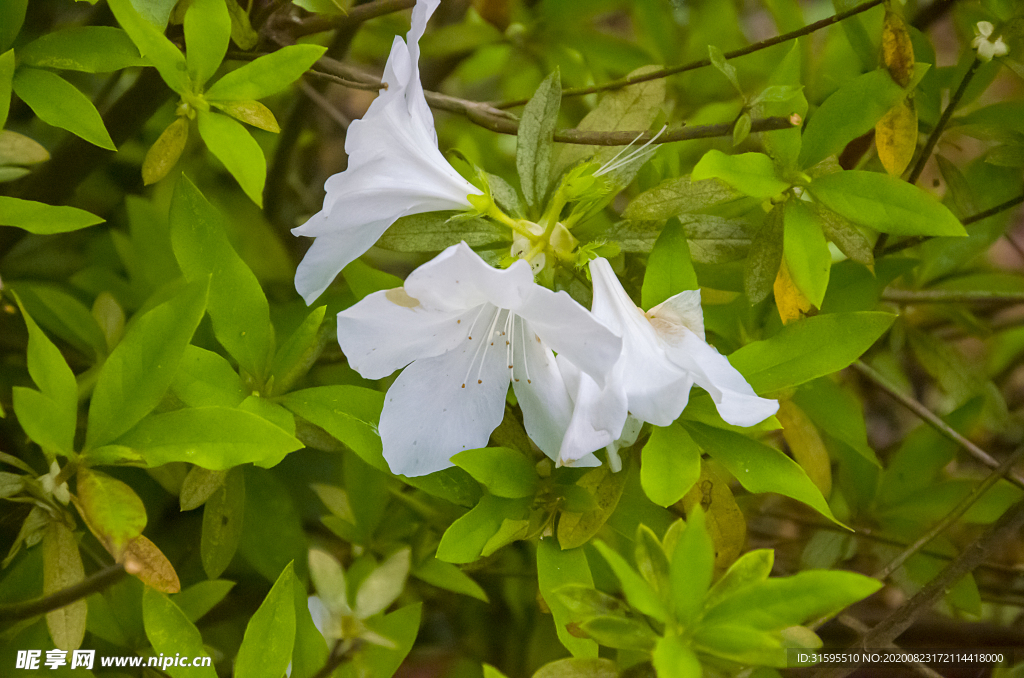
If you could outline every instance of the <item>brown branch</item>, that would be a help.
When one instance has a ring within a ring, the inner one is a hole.
[[[887,381],[885,377],[862,361],[856,361],[852,366],[870,381],[918,416],[944,436],[960,445],[974,458],[990,468],[995,469],[999,468],[1000,464],[986,452],[974,443],[967,439],[918,401],[905,395]],[[1024,477],[1017,473],[1008,473],[1008,480],[1024,490]]]
[[[295,38],[322,32],[339,29],[351,29],[366,21],[377,17],[411,8],[415,5],[415,0],[375,0],[375,1],[349,9],[347,13],[340,15],[333,15],[319,14],[311,16],[290,27],[289,31]]]
[[[862,636],[870,631],[870,627],[851,615],[847,614],[841,614],[835,619],[841,624],[852,630]],[[927,678],[944,678],[943,676],[927,665],[919,662],[913,662],[908,664],[921,675]],[[903,649],[894,643],[891,642],[883,644],[883,648],[895,651],[900,651]]]
[[[987,555],[1004,541],[1017,538],[1024,523],[1024,501],[1017,503],[1007,511],[980,537],[972,543],[954,560],[907,602],[895,610],[862,637],[855,647],[879,647],[894,640],[914,624],[919,616],[931,609],[950,587],[983,562]],[[854,671],[857,667],[831,667],[817,672],[814,678],[843,678]]]
[[[834,24],[882,4],[885,0],[870,0],[860,5],[787,33],[749,45],[743,48],[724,53],[724,58],[729,59],[740,57],[798,38]],[[672,75],[697,69],[711,65],[710,57],[681,65],[665,68],[634,76],[629,76],[600,85],[585,87],[562,89],[562,97],[582,95],[621,88],[630,85],[662,78]],[[518,99],[492,104],[497,108],[508,108],[524,105],[529,99]]]
[[[66,606],[91,594],[105,590],[128,575],[121,564],[106,567],[78,583],[49,595],[26,601],[0,605],[0,618],[7,622],[13,622],[31,618]]]

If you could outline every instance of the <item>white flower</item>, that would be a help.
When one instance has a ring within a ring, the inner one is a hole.
[[[989,63],[995,56],[1003,56],[1008,54],[1008,49],[1001,36],[993,42],[989,39],[994,31],[994,27],[992,23],[985,21],[979,21],[975,27],[975,37],[972,42],[972,46],[977,50],[979,59]]]
[[[528,264],[521,259],[504,271],[490,267],[464,243],[452,246],[410,274],[403,287],[374,293],[338,315],[338,340],[352,367],[368,380],[381,378],[408,364],[387,392],[379,427],[385,459],[394,473],[415,477],[452,466],[448,458],[459,451],[487,446],[490,433],[503,419],[507,389],[511,379],[529,437],[547,454],[555,460],[572,412],[572,402],[552,353],[601,384],[619,355],[622,341],[564,292],[554,292],[536,284]],[[592,456],[583,465],[600,463]]]
[[[594,287],[592,312],[623,340],[622,353],[602,386],[559,355],[558,364],[574,397],[574,413],[559,453],[559,462],[568,465],[593,450],[612,445],[621,437],[635,436],[635,426],[626,426],[628,416],[664,427],[676,420],[686,406],[690,389],[695,383],[708,391],[724,421],[737,426],[751,426],[774,414],[778,408],[777,401],[758,397],[740,373],[715,349],[705,342],[699,290],[681,292],[645,313],[632,303],[606,260],[598,258],[589,263]]]
[[[352,123],[348,129],[345,146],[348,157],[348,169],[327,179],[323,209],[301,226],[292,230],[294,234],[316,238],[297,269],[295,282],[297,290],[307,303],[312,303],[346,265],[364,253],[399,217],[430,211],[471,209],[467,196],[482,193],[460,176],[439,151],[432,116],[424,97],[418,69],[419,41],[430,16],[441,0],[419,0],[413,11],[411,28],[405,41],[396,36],[382,77],[387,86],[372,103],[363,118]]]

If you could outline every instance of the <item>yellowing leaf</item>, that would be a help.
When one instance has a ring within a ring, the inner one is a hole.
[[[890,176],[899,177],[910,163],[916,149],[918,134],[918,119],[914,100],[909,97],[888,112],[876,125],[876,144],[880,160]]]
[[[909,32],[901,15],[887,8],[883,27],[882,42],[882,55],[885,65],[894,81],[903,87],[907,87],[912,80],[915,64],[914,52]]]
[[[704,460],[701,464],[701,476],[682,500],[688,517],[696,506],[700,506],[705,515],[706,527],[714,544],[716,569],[721,570],[730,566],[742,552],[746,536],[746,522],[726,479],[714,469],[714,463]]]
[[[147,517],[144,505],[141,500],[131,487],[121,481],[91,469],[83,469],[78,472],[76,506],[89,528],[103,545],[119,562],[128,542],[140,535],[147,522]]]
[[[790,400],[782,400],[776,416],[783,425],[783,435],[795,459],[826,498],[830,495],[832,482],[830,459],[819,432],[804,412]]]
[[[189,121],[186,117],[178,117],[164,131],[146,154],[142,167],[143,184],[148,185],[155,183],[167,175],[177,162],[183,151],[188,137]]]
[[[799,290],[794,283],[791,277],[785,260],[783,260],[773,286],[776,304],[784,324],[800,319],[803,314],[811,310],[813,306]]]
[[[174,567],[158,547],[143,535],[139,535],[128,543],[123,553],[121,561],[124,565],[126,571],[136,577],[149,587],[164,593],[178,593],[181,589],[180,581]]]
[[[77,542],[72,531],[63,523],[55,521],[48,526],[43,536],[43,594],[47,595],[55,593],[84,580],[84,570]],[[46,618],[47,626],[55,646],[60,649],[67,651],[78,649],[81,645],[84,638],[88,606],[84,599],[80,599],[66,606],[47,613]]]
[[[276,133],[280,132],[280,127],[274,115],[264,104],[254,100],[233,100],[229,101],[215,101],[211,104],[228,115],[238,120],[269,132]]]

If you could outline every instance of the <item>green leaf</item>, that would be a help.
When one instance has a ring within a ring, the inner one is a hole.
[[[106,129],[99,113],[91,101],[75,87],[59,76],[49,71],[26,67],[22,67],[16,72],[13,83],[14,91],[36,114],[42,120],[51,125],[65,129],[95,145],[108,150],[117,150]]]
[[[705,524],[705,515],[699,506],[695,506],[687,517],[686,527],[679,536],[671,558],[670,571],[672,590],[672,598],[676,620],[687,626],[692,624],[702,609],[704,598],[710,587],[715,567],[715,548]]]
[[[143,594],[143,616],[146,635],[155,652],[171,658],[180,655],[194,658],[208,657],[200,633],[178,606],[162,593],[147,587]],[[217,678],[211,662],[207,665],[199,667],[177,667],[169,665],[162,670],[174,678]]]
[[[533,497],[536,491],[538,482],[537,474],[533,464],[521,453],[508,448],[498,447],[463,451],[451,457],[452,463],[468,472],[472,477],[486,487],[491,494],[501,497],[512,498]]]
[[[223,485],[226,472],[222,471],[211,471],[198,466],[193,466],[183,480],[179,494],[179,503],[182,511],[192,510],[205,504],[211,495]]]
[[[273,133],[280,133],[280,127],[272,111],[258,101],[252,100],[233,100],[229,101],[215,101],[210,103],[215,107],[235,119],[263,130]]]
[[[314,624],[308,607],[306,587],[292,571],[292,585],[294,600],[296,620],[296,628],[295,645],[292,656],[292,678],[313,678],[326,662],[329,652],[325,638]]]
[[[647,496],[657,505],[667,507],[679,501],[690,489],[700,476],[700,449],[684,429],[676,425],[665,427],[654,427],[650,437],[643,448],[640,473],[642,485]]]
[[[659,640],[652,654],[652,662],[659,678],[699,678],[703,675],[701,665],[695,653],[681,637],[670,633]]]
[[[236,657],[234,670],[238,675],[256,678],[281,678],[291,661],[296,632],[296,619],[293,586],[294,578],[293,568],[290,563],[283,571],[263,602],[249,621]]]
[[[396,645],[393,649],[371,644],[364,645],[353,661],[344,663],[333,675],[337,678],[360,678],[364,676],[393,676],[414,645],[420,625],[422,603],[415,603],[404,607],[381,618],[366,624],[371,631],[390,640]]]
[[[273,381],[273,393],[286,393],[298,379],[305,375],[321,353],[328,340],[327,334],[320,331],[326,311],[326,305],[312,310],[299,326],[279,348],[273,360],[270,371]]]
[[[766,580],[770,575],[774,562],[774,551],[770,549],[758,549],[744,554],[738,558],[712,587],[705,598],[705,607],[711,607],[743,588]]]
[[[525,539],[528,535],[531,522],[528,518],[514,519],[505,517],[498,529],[487,541],[481,550],[481,557],[487,557],[507,545],[515,541]]]
[[[308,570],[306,563],[309,546],[302,522],[290,490],[272,472],[259,468],[247,466],[242,468],[245,472],[245,516],[243,522],[243,530],[238,552],[260,575],[273,582],[290,561],[295,561],[296,576],[302,581],[308,578]],[[275,548],[267,548],[268,544],[273,544]]]
[[[77,422],[78,389],[75,377],[60,351],[50,340],[30,316],[16,293],[11,292],[20,307],[28,330],[27,364],[29,375],[40,391],[18,388],[14,391],[15,411],[23,428],[48,454],[50,461],[55,453],[67,454],[73,452],[73,443]],[[22,422],[22,413],[28,414]]]
[[[223,407],[199,407],[177,410],[148,417],[114,442],[118,445],[127,447],[141,454],[150,466],[157,466],[174,461],[186,461],[214,470],[224,470],[240,464],[253,463],[259,466],[270,467],[280,462],[288,453],[303,448],[302,443],[274,424],[259,416],[240,410]]]
[[[231,32],[231,19],[225,0],[192,0],[185,14],[184,23],[185,42],[187,47],[186,60],[190,80],[194,89],[200,89],[215,72],[220,65],[227,50]]]
[[[409,573],[411,561],[411,548],[404,547],[391,555],[365,577],[356,592],[354,612],[357,618],[363,619],[377,614],[388,608],[398,597],[404,588]]]
[[[222,77],[207,90],[205,97],[208,101],[223,100],[251,100],[260,99],[280,91],[295,81],[323,55],[327,48],[316,45],[303,44],[287,46],[246,64]]]
[[[245,478],[241,468],[235,468],[225,475],[223,482],[211,495],[206,502],[204,509],[201,543],[201,559],[204,571],[210,579],[215,579],[221,575],[231,562],[239,545],[243,527],[245,510]]]
[[[857,573],[838,571],[823,571],[807,570],[790,577],[769,579],[741,589],[706,611],[701,624],[710,625],[741,622],[745,626],[760,630],[781,630],[824,615],[834,615],[849,605],[874,593],[882,586],[881,582]]]
[[[524,108],[517,137],[516,164],[524,196],[530,208],[538,212],[546,196],[549,187],[553,137],[557,121],[561,98],[561,85],[560,74],[557,69],[541,83],[531,99]]]
[[[11,0],[0,4],[0,51],[5,51],[9,49],[22,28],[29,0]]]
[[[594,509],[584,512],[575,512],[563,511],[559,518],[557,533],[558,542],[563,549],[575,548],[588,542],[610,518],[614,512],[629,476],[626,471],[612,472],[606,464],[587,472],[576,484],[590,493],[594,498],[597,505]]]
[[[338,561],[334,557],[322,550],[315,548],[309,551],[308,555],[309,571],[317,594],[328,609],[336,613],[350,614],[351,610],[348,600],[348,589],[345,572]]]
[[[642,288],[642,309],[648,310],[683,290],[694,290],[698,288],[697,278],[693,268],[686,236],[678,220],[673,219],[669,221],[655,243],[648,260]]]
[[[741,196],[735,189],[717,179],[694,181],[689,174],[675,178],[667,179],[660,184],[639,194],[624,210],[623,217],[632,220],[662,220],[683,214],[699,212],[720,204],[735,200]]]
[[[411,573],[415,577],[434,586],[472,597],[487,603],[489,599],[485,591],[471,578],[457,566],[431,557],[423,563],[415,567]]]
[[[736,68],[726,61],[720,49],[716,46],[712,45],[708,45],[709,57],[713,67],[725,76],[730,83],[741,96],[744,94],[738,80]]]
[[[97,448],[110,442],[130,429],[159,403],[172,381],[183,354],[205,311],[208,284],[205,279],[188,285],[176,296],[134,319],[124,337],[107,359],[99,375],[90,405],[86,441],[86,448]]]
[[[189,134],[190,122],[187,117],[176,117],[164,130],[148,150],[142,163],[141,172],[144,185],[150,185],[159,181],[169,174],[178,161],[185,147]]]
[[[120,554],[128,542],[141,534],[147,523],[146,510],[141,500],[132,488],[123,482],[92,469],[81,468],[77,476],[77,487],[78,505],[83,511],[87,524],[109,551],[116,556]]]
[[[584,586],[592,589],[594,584],[583,548],[562,550],[554,539],[542,539],[537,546],[537,572],[539,592],[553,615],[558,638],[575,658],[598,659],[598,646],[594,641],[576,637],[565,627],[573,621],[573,616],[557,591],[568,585]]]
[[[223,218],[184,174],[176,185],[170,209],[171,239],[175,255],[187,280],[193,281],[210,277],[208,308],[217,339],[238,362],[241,368],[259,380],[265,379],[272,352],[274,341],[267,300],[257,279],[231,246],[224,231]]]
[[[650,585],[631,567],[623,557],[601,540],[594,540],[593,545],[604,558],[619,581],[626,598],[630,605],[643,613],[663,623],[669,623],[669,613],[666,603]]]
[[[13,50],[8,50],[0,55],[0,131],[5,126],[9,112],[10,103],[13,84],[13,80],[16,64],[15,54]],[[2,34],[0,34],[0,45],[4,42]],[[0,22],[1,27],[4,22]],[[0,27],[0,31],[4,30]]]
[[[859,399],[828,378],[820,378],[806,384],[797,390],[793,397],[794,402],[805,412],[818,427],[832,437],[846,444],[875,466],[881,468],[881,465],[868,443],[863,408]]]
[[[751,303],[758,303],[766,299],[771,292],[784,256],[784,208],[777,204],[772,208],[751,241],[744,272],[744,292]]]
[[[189,344],[185,349],[170,388],[174,395],[186,405],[193,407],[215,406],[236,407],[248,396],[248,392],[239,376],[224,357],[216,353]]]
[[[259,42],[259,35],[252,28],[247,12],[237,3],[227,3],[231,22],[231,39],[243,50],[248,51],[254,48]]]
[[[670,567],[669,560],[661,542],[652,530],[645,525],[639,524],[634,541],[634,560],[641,575],[662,597],[669,597],[671,589]]]
[[[189,89],[188,75],[185,57],[175,45],[156,26],[138,13],[130,0],[108,0],[108,5],[122,27],[137,47],[142,56],[150,60],[157,69],[165,83],[175,92],[182,94]]]
[[[531,500],[523,499],[508,499],[486,494],[480,500],[477,506],[451,524],[442,537],[435,556],[439,559],[451,563],[469,563],[478,559],[491,537],[498,532],[506,518],[514,520],[524,518]]]
[[[382,455],[382,448],[377,428],[385,394],[368,388],[344,385],[309,388],[287,394],[280,399],[281,404],[299,416],[322,428],[334,438],[349,447],[367,463],[380,471],[391,473]]]
[[[61,522],[55,521],[49,524],[43,533],[42,540],[43,565],[42,569],[43,587],[43,595],[55,594],[84,580],[84,569],[77,541],[73,532]],[[88,606],[86,600],[80,599],[64,607],[46,613],[46,624],[55,647],[67,651],[76,650],[81,646],[86,630]]]
[[[869,132],[884,115],[907,96],[907,91],[894,81],[886,68],[879,68],[848,81],[830,96],[822,104],[810,117],[803,133],[799,162],[802,167],[811,167],[827,157],[841,152],[851,140]],[[931,65],[917,64],[914,80],[918,80]]]
[[[965,229],[949,209],[923,190],[888,174],[855,170],[849,170],[816,177],[808,188],[816,200],[850,221],[882,232],[900,235],[954,236],[966,236]]]
[[[761,153],[747,153],[735,155],[727,155],[717,150],[710,150],[701,159],[694,168],[690,178],[695,182],[715,178],[720,179],[742,193],[757,198],[771,198],[788,189],[790,184],[778,177],[775,166],[770,157]]]
[[[820,491],[797,463],[780,451],[739,434],[696,422],[684,422],[684,426],[704,452],[723,465],[740,483],[744,488],[753,493],[776,492],[805,503],[829,519],[837,522]]]
[[[198,128],[201,136],[209,149],[214,155],[236,179],[243,190],[256,205],[262,208],[262,195],[266,178],[266,160],[259,145],[242,125],[234,119],[222,114],[206,111],[198,111]]]
[[[39,202],[0,195],[0,225],[14,226],[36,234],[42,235],[68,232],[105,222],[105,220],[83,210],[67,206],[54,206]]]
[[[22,302],[32,314],[42,325],[92,359],[98,359],[107,353],[107,343],[103,332],[87,306],[59,286],[46,283],[18,282],[10,286],[18,293]]]
[[[891,325],[896,316],[880,312],[826,313],[785,326],[772,338],[748,344],[728,356],[730,363],[740,371],[757,394],[771,393],[801,384],[845,368],[860,357]]]
[[[225,598],[235,585],[235,582],[216,579],[200,581],[192,585],[173,596],[172,600],[185,614],[188,619],[193,623],[197,621]]]
[[[786,202],[784,217],[784,255],[791,278],[802,294],[816,307],[820,308],[827,288],[831,266],[831,254],[821,228],[812,210],[801,201],[793,199]]]
[[[483,218],[461,219],[451,219],[460,212],[448,211],[440,211],[411,215],[402,217],[389,227],[375,245],[381,248],[400,252],[425,252],[440,251],[451,245],[464,241],[471,247],[483,247],[499,242],[512,240],[508,229]]]
[[[580,627],[589,637],[598,642],[602,646],[625,650],[650,651],[654,647],[657,637],[655,633],[647,623],[636,619],[617,616],[598,616],[581,623]]]
[[[702,625],[697,631],[693,640],[694,645],[702,652],[727,659],[733,662],[745,664],[756,664],[783,668],[787,666],[787,658],[781,632],[762,631],[738,621],[733,623]],[[808,642],[800,645],[815,647]]]
[[[359,300],[375,292],[397,288],[403,286],[403,280],[395,275],[376,269],[357,258],[343,268],[342,274],[353,295]]]
[[[561,659],[547,663],[541,667],[533,674],[532,678],[617,678],[620,674],[617,664],[609,659],[595,657],[591,658],[582,658],[576,657]],[[500,678],[500,674],[492,675],[487,674],[487,665],[485,665],[484,678]]]
[[[120,70],[125,68],[149,65],[149,61],[141,57],[138,50],[126,32],[118,28],[103,26],[73,26],[42,35],[19,50],[20,62],[27,66],[79,71],[91,73],[100,73]]]

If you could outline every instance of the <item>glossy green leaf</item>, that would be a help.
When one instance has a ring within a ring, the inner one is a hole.
[[[303,44],[287,46],[242,66],[221,78],[208,89],[205,95],[208,100],[250,100],[261,99],[285,88],[295,81],[321,57],[326,49],[318,45]]]
[[[242,125],[231,117],[210,111],[198,111],[198,129],[207,147],[237,181],[244,191],[257,206],[262,207],[262,197],[266,176],[266,160],[258,143]]]
[[[751,240],[744,271],[743,288],[748,299],[753,303],[758,303],[766,299],[773,289],[784,255],[784,207],[776,204],[766,216],[764,221]]]
[[[480,500],[477,506],[455,521],[445,532],[438,547],[436,557],[441,560],[452,563],[468,563],[477,560],[485,546],[494,534],[498,532],[506,518],[516,520],[525,517],[529,503],[528,499],[508,499],[486,494]]]
[[[42,555],[43,595],[55,594],[71,586],[81,583],[85,579],[84,569],[77,541],[73,532],[63,522],[55,521],[49,524],[42,536]],[[77,650],[82,644],[86,630],[88,605],[85,600],[80,599],[68,605],[46,613],[46,625],[55,646],[66,651]]]
[[[556,126],[561,99],[561,76],[557,69],[543,81],[523,111],[517,138],[516,165],[519,175],[524,196],[531,209],[539,211],[547,194],[551,178],[550,173],[554,131]]]
[[[721,204],[736,200],[740,195],[735,189],[718,179],[708,179],[696,182],[690,175],[669,179],[637,196],[627,207],[622,216],[632,220],[662,220],[683,214],[697,213]]]
[[[742,435],[696,422],[685,422],[684,426],[690,433],[697,444],[716,461],[720,463],[737,479],[744,488],[753,493],[774,492],[788,496],[810,506],[829,519],[836,520],[820,491],[797,463],[780,451]]]
[[[344,267],[342,275],[356,299],[360,300],[373,293],[379,291],[392,289],[403,286],[403,280],[395,275],[376,269],[357,258]]]
[[[646,622],[631,618],[616,616],[598,616],[581,623],[580,627],[582,631],[602,646],[626,650],[650,651],[654,647],[657,636]]]
[[[844,84],[826,100],[810,117],[804,131],[799,162],[804,167],[812,166],[829,156],[841,152],[850,141],[869,132],[886,113],[907,96],[907,92],[894,81],[885,67],[864,74]],[[917,64],[915,79],[919,79],[930,64]]]
[[[468,575],[455,565],[430,557],[424,562],[414,568],[412,572],[413,576],[436,587],[473,597],[486,603],[489,599],[485,591]]]
[[[629,476],[626,471],[612,472],[607,465],[588,471],[576,484],[591,494],[596,502],[596,507],[586,512],[575,512],[563,511],[559,518],[557,537],[562,549],[576,548],[585,544],[595,535],[614,513]]]
[[[387,609],[398,597],[404,588],[411,564],[411,550],[407,547],[398,550],[383,561],[361,582],[355,596],[354,614],[359,618],[370,617]]]
[[[846,444],[867,460],[877,467],[882,467],[874,452],[868,443],[863,407],[858,398],[828,378],[819,378],[804,385],[796,391],[792,399],[811,419],[822,431]]]
[[[640,475],[643,488],[648,497],[656,504],[667,507],[679,501],[690,489],[700,476],[700,467],[701,455],[700,449],[685,430],[681,426],[671,425],[667,427],[654,427],[650,436],[642,451]]]
[[[307,555],[309,545],[303,524],[290,490],[271,471],[246,465],[245,470],[245,514],[241,540],[237,551],[260,575],[274,582],[289,562],[294,561],[296,575],[301,581],[308,578]],[[267,548],[267,544],[274,544],[274,549]]]
[[[832,260],[830,251],[822,230],[813,211],[799,200],[790,200],[786,203],[784,215],[784,255],[790,276],[798,289],[813,306],[820,308],[828,283]]]
[[[293,392],[281,397],[280,403],[299,416],[322,428],[331,436],[351,449],[370,465],[381,471],[390,472],[383,458],[381,442],[377,430],[380,414],[384,401],[384,394],[368,388],[344,385],[311,388]]]
[[[78,506],[84,510],[84,516],[90,528],[110,552],[116,555],[120,554],[128,542],[141,534],[147,523],[147,514],[142,501],[131,487],[125,483],[93,469],[82,468],[77,475],[77,486]]]
[[[185,349],[170,387],[172,393],[183,403],[191,407],[219,406],[228,407],[237,407],[247,397],[248,393],[241,379],[229,362],[219,354],[193,345],[187,345]]]
[[[694,182],[714,178],[719,179],[745,195],[758,198],[771,198],[788,189],[790,184],[779,177],[774,164],[769,156],[759,153],[747,153],[735,155],[727,155],[717,150],[711,150],[704,155],[694,168],[691,177]]]
[[[13,83],[14,91],[36,114],[43,121],[51,125],[65,129],[95,145],[108,150],[116,150],[99,113],[91,101],[75,87],[59,76],[49,71],[34,68],[22,67],[16,72]]]
[[[620,674],[617,664],[610,659],[598,658],[583,658],[573,657],[552,661],[542,666],[533,674],[532,678],[617,678]],[[484,678],[501,678],[501,674],[488,675],[486,664]]]
[[[217,579],[200,581],[173,595],[173,601],[192,623],[196,622],[214,607],[220,603],[235,586],[235,582]]]
[[[210,657],[204,648],[201,635],[182,610],[164,594],[147,587],[143,594],[143,616],[146,635],[155,652],[166,657],[187,656],[192,658]],[[208,665],[197,667],[170,666],[171,662],[162,670],[174,678],[216,678],[216,672],[212,666],[212,660]]]
[[[685,528],[680,533],[671,558],[670,572],[672,592],[672,599],[676,619],[689,627],[697,617],[703,606],[705,596],[711,584],[715,566],[715,548],[705,523],[705,515],[699,506],[695,506],[688,514]]]
[[[10,0],[0,5],[0,51],[5,51],[9,49],[22,28],[28,4],[28,0]]]
[[[254,678],[281,678],[291,661],[296,632],[296,619],[293,586],[295,579],[292,566],[288,565],[281,574],[260,606],[247,624],[242,642],[236,657],[234,670],[240,676],[250,676]]]
[[[47,283],[19,282],[8,286],[17,292],[22,302],[35,319],[45,328],[73,346],[85,355],[97,360],[107,354],[107,343],[102,330],[88,307],[62,287]]]
[[[326,311],[326,306],[321,306],[314,309],[282,344],[273,359],[270,372],[273,378],[273,393],[286,393],[297,380],[304,376],[319,356],[328,340],[327,333],[320,331]]]
[[[627,601],[635,608],[641,612],[663,623],[667,623],[669,619],[669,611],[665,600],[659,597],[657,593],[627,562],[623,557],[601,540],[595,540],[593,545],[604,558],[619,581]]]
[[[187,280],[193,281],[210,277],[210,289],[207,307],[218,340],[238,362],[241,368],[258,379],[263,379],[268,369],[274,342],[267,300],[257,279],[231,246],[224,231],[223,218],[184,174],[176,185],[170,211],[171,239],[176,258]]]
[[[490,493],[500,497],[512,498],[533,497],[536,491],[538,480],[534,464],[521,453],[508,448],[499,447],[463,451],[451,457],[452,463],[466,471],[476,480],[486,487]]]
[[[511,241],[510,230],[485,219],[480,218],[451,220],[459,213],[452,211],[439,211],[400,217],[381,237],[375,245],[384,249],[401,252],[421,252],[440,251],[463,240],[472,247],[481,247],[504,241]]]
[[[744,554],[738,558],[711,588],[705,598],[705,606],[710,607],[748,586],[756,584],[765,580],[769,577],[774,564],[774,551],[770,549],[757,549]]]
[[[183,354],[205,311],[208,281],[204,278],[188,285],[176,296],[134,319],[125,336],[107,359],[98,378],[89,409],[86,448],[95,448],[107,444],[130,429],[159,403],[172,381]]]
[[[174,91],[180,94],[189,89],[188,75],[185,56],[181,52],[162,32],[162,25],[160,29],[138,13],[131,0],[108,0],[108,5],[121,26],[130,37],[143,57],[149,59],[157,69],[165,83]]]
[[[677,219],[671,219],[665,226],[649,255],[641,293],[642,297],[641,308],[648,310],[684,290],[694,290],[698,288],[696,273],[694,271],[686,236],[682,226]]]
[[[565,626],[573,622],[573,614],[556,592],[566,586],[571,585],[583,586],[592,589],[594,584],[586,556],[582,548],[562,550],[554,539],[542,539],[537,546],[537,569],[538,585],[540,593],[554,617],[556,631],[559,639],[575,658],[598,659],[598,646],[594,641],[573,635]]]
[[[816,177],[808,188],[814,197],[828,208],[850,221],[882,232],[900,235],[955,236],[967,235],[964,228],[950,210],[921,189],[888,174],[855,170],[850,170]]]
[[[896,316],[879,312],[858,312],[823,314],[786,326],[771,338],[746,345],[729,356],[730,363],[739,370],[757,393],[764,394],[799,385],[845,368],[860,357],[891,325]]]
[[[190,79],[194,88],[200,88],[209,80],[220,65],[227,50],[231,32],[231,20],[226,3],[222,0],[193,0],[185,13],[184,28],[186,47],[186,62]]]
[[[103,219],[83,210],[67,206],[56,206],[34,201],[5,196],[0,196],[0,225],[14,226],[36,234],[50,234],[68,232],[105,222]]]
[[[774,69],[768,81],[769,85],[756,99],[754,113],[759,117],[800,115],[801,119],[807,116],[808,105],[806,97],[802,91],[783,100],[776,100],[771,95],[772,90],[792,93],[794,89],[802,87],[803,77],[802,61],[806,45],[799,41],[793,43],[786,56]],[[760,133],[760,137],[766,152],[783,172],[796,170],[802,143],[802,131],[799,125],[788,129],[778,130]],[[800,16],[794,30],[806,24]],[[780,4],[776,3],[768,7],[775,7],[770,11],[778,11]]]
[[[139,51],[126,32],[117,28],[105,26],[73,26],[42,35],[18,51],[22,63],[28,66],[97,73],[116,71],[126,68],[149,65],[148,61],[140,56]]]
[[[329,652],[325,638],[314,624],[308,605],[306,588],[295,574],[294,569],[291,576],[294,600],[296,624],[295,645],[292,653],[291,678],[313,678],[326,662]]]
[[[242,469],[232,469],[224,478],[222,483],[211,495],[205,504],[200,549],[203,568],[210,579],[215,579],[221,575],[231,562],[239,545],[243,527],[245,511],[245,480]]]
[[[175,461],[184,461],[197,464],[209,469],[220,470],[247,463],[268,467],[277,465],[288,453],[303,448],[302,443],[274,424],[259,416],[237,409],[213,406],[190,408],[154,415],[143,420],[129,432],[116,440],[116,444],[137,451],[152,467]]]
[[[699,678],[703,675],[701,665],[695,653],[681,637],[673,634],[668,634],[659,640],[652,654],[652,662],[659,678]]]
[[[423,603],[415,603],[404,607],[381,618],[373,620],[368,625],[373,632],[395,644],[392,649],[372,644],[365,644],[353,661],[344,663],[334,674],[337,678],[358,678],[362,676],[393,676],[412,648],[419,629]]]

